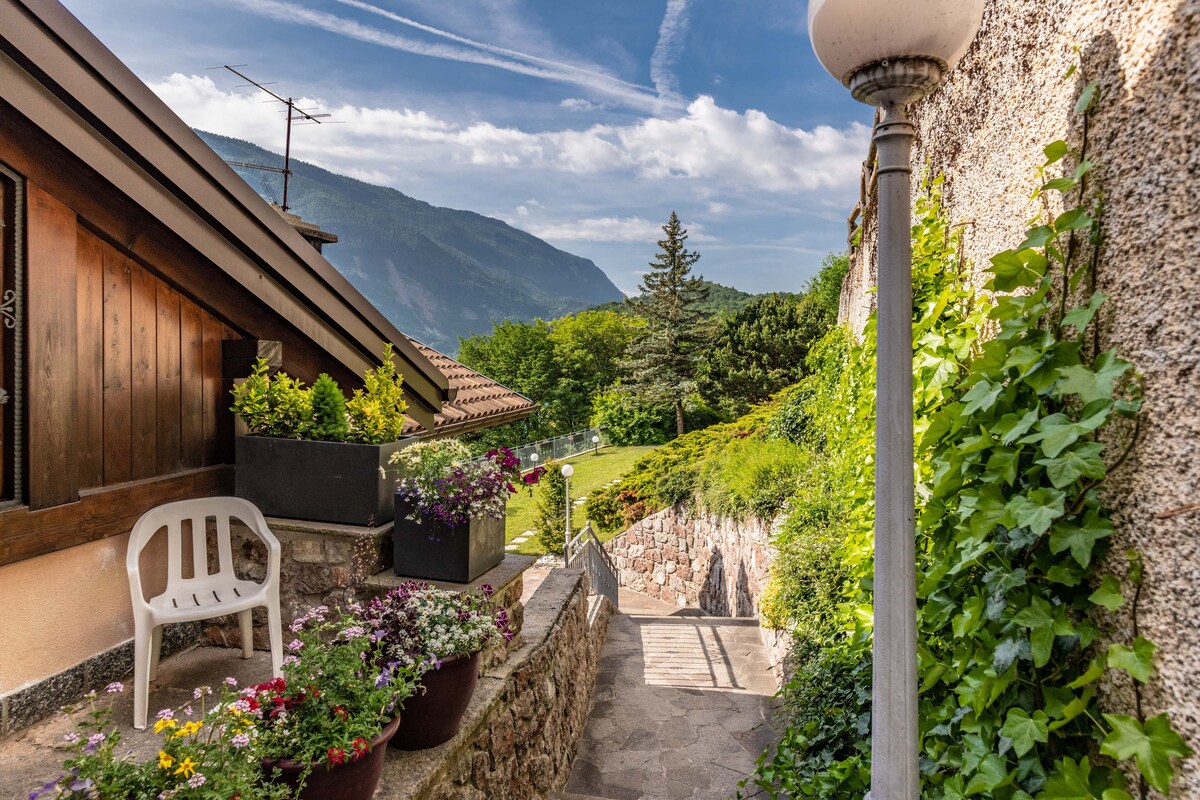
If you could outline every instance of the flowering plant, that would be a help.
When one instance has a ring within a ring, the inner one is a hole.
[[[332,765],[357,760],[370,751],[371,741],[379,735],[399,704],[413,692],[413,670],[404,665],[380,658],[382,641],[353,614],[332,613],[326,606],[317,606],[292,622],[291,631],[295,638],[287,646],[290,654],[284,658],[283,677],[243,690],[243,700],[263,717],[256,734],[265,758],[286,759],[299,763]],[[349,610],[359,612],[362,608],[354,604]]]
[[[532,486],[545,471],[540,467],[522,476],[519,459],[507,447],[490,451],[481,459],[472,459],[469,449],[456,439],[445,439],[413,444],[393,454],[388,461],[398,475],[397,494],[413,506],[408,519],[420,522],[430,517],[448,528],[466,524],[471,518],[486,515],[498,519],[503,518],[508,495],[517,492],[516,483]]]
[[[72,755],[64,762],[64,773],[28,795],[31,800],[42,797],[94,798],[172,798],[176,800],[204,800],[238,798],[278,799],[288,797],[287,787],[263,783],[262,754],[257,734],[258,718],[235,691],[236,681],[228,677],[214,705],[208,708],[214,690],[205,686],[194,691],[194,702],[177,714],[169,708],[159,712],[153,730],[163,738],[156,758],[142,763],[128,753],[121,754],[121,732],[111,721],[111,708],[97,701],[96,691],[88,695],[86,713],[74,719],[75,729],[64,737]],[[119,693],[125,688],[119,682],[108,685],[107,693]]]
[[[381,643],[381,656],[388,661],[422,670],[440,666],[442,660],[455,656],[473,654],[501,638],[511,640],[514,634],[509,627],[506,610],[492,606],[493,589],[485,583],[478,592],[463,593],[441,590],[422,582],[406,581],[383,596],[372,599],[363,612],[363,621]]]

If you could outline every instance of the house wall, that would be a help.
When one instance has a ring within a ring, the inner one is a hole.
[[[980,37],[945,86],[912,109],[918,137],[913,163],[945,175],[949,213],[955,221],[965,223],[965,254],[978,274],[991,255],[1021,243],[1027,222],[1041,210],[1031,199],[1044,145],[1061,138],[1078,147],[1082,134],[1079,117],[1070,112],[1085,80],[1101,81],[1102,100],[1090,123],[1088,157],[1098,165],[1096,178],[1104,199],[1104,247],[1099,261],[1098,287],[1110,297],[1101,317],[1102,341],[1117,346],[1145,378],[1145,404],[1137,449],[1109,480],[1105,498],[1119,530],[1113,552],[1136,546],[1146,560],[1146,580],[1137,609],[1138,631],[1158,644],[1157,673],[1143,696],[1146,716],[1166,711],[1190,745],[1200,750],[1200,628],[1194,616],[1200,605],[1200,301],[1196,262],[1199,221],[1194,196],[1200,161],[1194,114],[1200,100],[1200,5],[1194,0],[988,0]],[[843,293],[843,318],[860,329],[873,301],[867,290],[875,284],[874,204],[868,204],[863,241]],[[1200,797],[1200,758],[1183,762],[1176,797]],[[1126,711],[1133,705],[1126,685],[1111,685],[1105,703]],[[1111,635],[1127,640],[1133,627],[1127,614],[1109,621]],[[1081,63],[1080,74],[1064,79],[1069,67]]]

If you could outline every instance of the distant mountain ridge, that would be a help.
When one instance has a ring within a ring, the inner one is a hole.
[[[339,236],[339,243],[327,246],[322,253],[371,302],[402,331],[449,355],[457,351],[459,337],[491,332],[493,320],[553,318],[622,298],[622,293],[592,261],[561,250],[502,221],[468,211],[436,207],[390,188],[370,184],[292,159],[289,210]],[[282,156],[248,142],[197,130],[197,134],[225,160],[282,166]],[[253,189],[272,200],[262,188],[264,172],[234,167]]]

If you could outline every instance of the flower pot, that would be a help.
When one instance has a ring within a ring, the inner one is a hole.
[[[404,701],[402,723],[389,745],[404,750],[417,750],[430,748],[446,742],[457,733],[476,686],[479,672],[480,651],[471,654],[453,657],[443,661],[440,668],[427,671],[421,678],[422,687]]]
[[[253,502],[267,516],[356,525],[379,526],[393,518],[393,480],[381,475],[380,469],[386,466],[391,455],[414,441],[413,437],[381,445],[301,440],[254,436],[238,436],[236,443],[235,495]]]
[[[380,779],[389,740],[393,737],[400,725],[400,717],[398,716],[384,726],[380,734],[373,739],[370,752],[357,761],[348,760],[342,764],[332,765],[321,763],[313,765],[303,789],[297,796],[298,800],[371,800]],[[275,782],[282,783],[294,791],[298,785],[300,776],[307,766],[287,759],[264,760],[264,770],[269,776],[276,767],[282,773]]]
[[[395,501],[395,520],[393,528],[394,572],[398,576],[428,580],[458,583],[469,583],[501,562],[504,556],[505,520],[485,516],[471,519],[468,523],[451,528],[429,518],[420,522],[406,519],[412,512],[412,505],[397,494]]]

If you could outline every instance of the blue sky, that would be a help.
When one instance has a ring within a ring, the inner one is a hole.
[[[795,0],[607,0],[598,4],[557,0],[65,0],[67,7],[191,125],[281,151],[284,137],[280,110],[213,65],[245,64],[243,71],[282,94],[305,98],[344,124],[300,127],[294,132],[293,155],[329,169],[390,186],[422,200],[497,217],[597,263],[624,292],[635,292],[670,210],[678,211],[701,258],[697,270],[707,278],[748,291],[797,290],[815,271],[825,253],[845,248],[845,219],[856,197],[860,163],[866,154],[871,114],[820,68],[806,34],[806,4]]]

